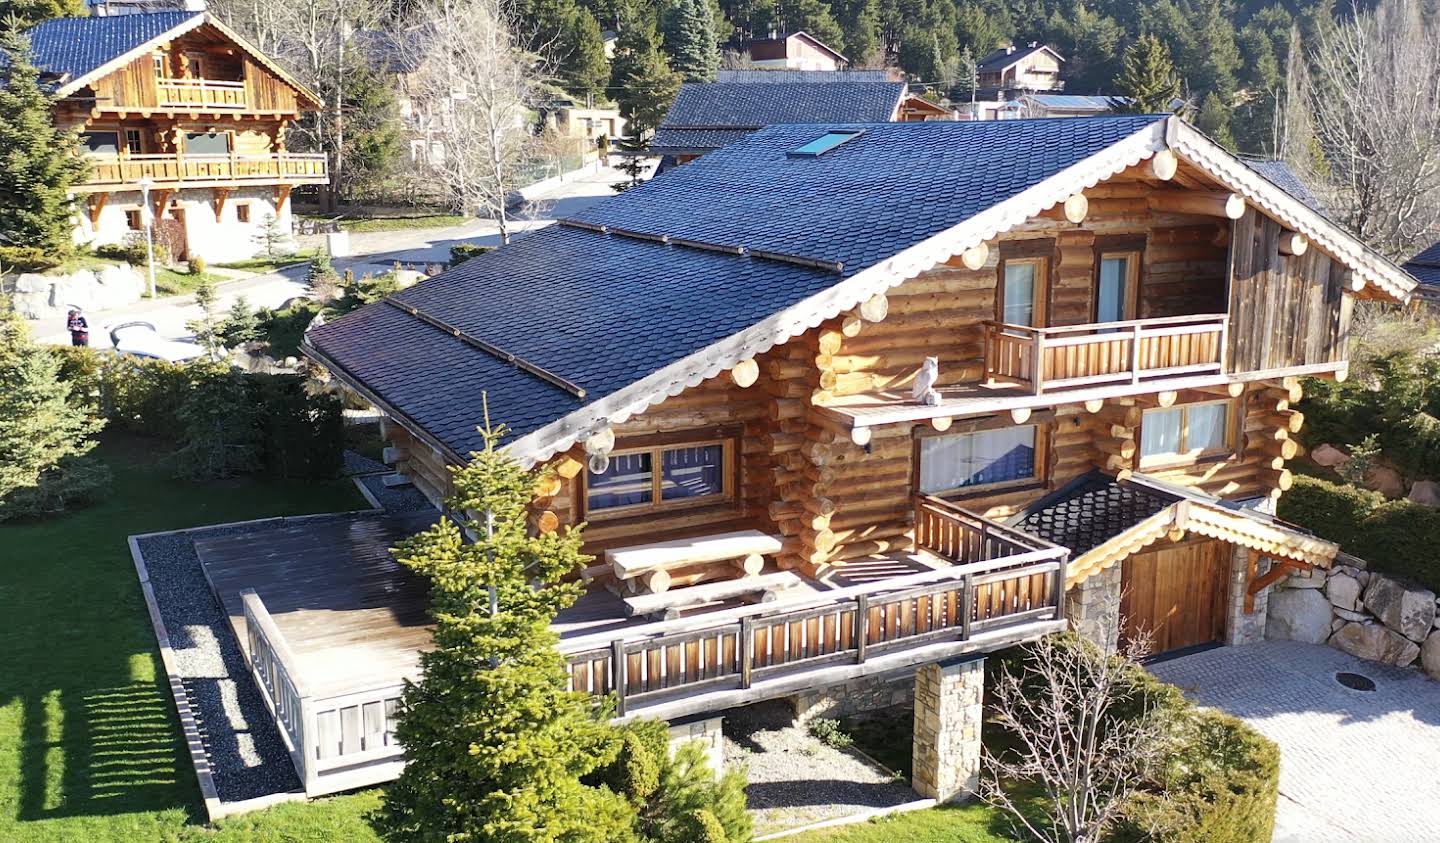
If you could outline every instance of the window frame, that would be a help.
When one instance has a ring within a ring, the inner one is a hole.
[[[1136,432],[1137,451],[1135,464],[1143,470],[1174,468],[1227,460],[1238,455],[1240,408],[1239,400],[1225,398],[1197,401],[1165,407],[1151,407],[1142,411],[1140,426]],[[1187,450],[1151,455],[1144,454],[1144,433],[1147,415],[1154,413],[1181,410],[1181,421],[1179,440],[1182,448],[1188,444],[1189,426],[1189,412],[1191,408],[1217,405],[1225,407],[1225,441],[1220,447],[1194,452]]]
[[[590,522],[618,520],[640,516],[733,505],[736,501],[739,486],[738,431],[724,428],[710,431],[698,431],[688,435],[661,435],[631,438],[610,452],[612,457],[647,453],[651,454],[651,502],[595,509],[590,504],[591,472],[587,469],[582,472],[583,480],[579,489],[579,502],[583,520]],[[721,448],[721,476],[722,491],[716,494],[667,501],[662,498],[663,474],[663,455],[665,451],[704,447],[718,444]]]
[[[123,128],[121,131],[121,141],[120,148],[123,154],[139,155],[144,154],[145,146],[145,139],[143,130],[133,128]],[[134,141],[134,149],[131,144],[132,136]]]
[[[235,204],[235,215],[237,223],[248,224],[251,222],[250,210],[251,206],[251,202],[241,202]]]
[[[1120,235],[1116,236],[1097,237],[1094,244],[1094,261],[1090,311],[1093,324],[1102,324],[1099,313],[1101,276],[1104,260],[1108,258],[1124,257],[1128,259],[1125,294],[1121,321],[1138,319],[1140,307],[1139,289],[1143,279],[1144,257],[1147,241],[1145,235]]]
[[[911,488],[913,494],[930,496],[951,500],[960,500],[991,495],[1000,492],[1010,492],[1043,487],[1049,483],[1049,463],[1053,425],[1044,421],[1031,421],[1018,426],[1007,419],[977,422],[962,430],[957,425],[943,432],[931,428],[917,429],[914,438],[911,471]],[[1035,428],[1034,471],[1031,477],[959,487],[929,492],[921,491],[921,468],[924,440],[973,435],[1026,427]]]
[[[143,208],[127,208],[124,212],[126,216],[127,224],[127,229],[131,231],[144,231],[144,213]]]
[[[1001,241],[999,245],[999,259],[996,266],[995,321],[1004,324],[1009,324],[1005,318],[1005,286],[1007,265],[1014,263],[1035,263],[1037,267],[1032,304],[1032,328],[1048,327],[1052,281],[1051,277],[1055,264],[1055,240],[1047,238],[1012,241]]]

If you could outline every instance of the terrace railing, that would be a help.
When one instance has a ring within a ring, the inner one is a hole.
[[[244,109],[247,103],[244,81],[225,81],[201,79],[166,79],[157,80],[158,104],[163,107]]]
[[[1040,328],[993,321],[984,322],[986,378],[1015,384],[1036,394],[1071,388],[1147,382],[1170,378],[1224,373],[1228,316],[1222,313]]]
[[[638,708],[713,691],[745,691],[757,683],[944,643],[966,642],[978,634],[1061,619],[1067,550],[1030,538],[1031,547],[1009,539],[1007,529],[993,524],[997,531],[987,537],[957,539],[958,545],[988,557],[931,571],[800,597],[564,640],[573,690],[615,695],[621,715]],[[958,530],[979,529],[967,521]]]
[[[322,154],[275,153],[271,154],[169,154],[87,154],[86,158],[91,170],[83,187],[118,187],[136,185],[144,178],[157,186],[194,184],[295,183],[314,183],[328,180],[327,158]]]

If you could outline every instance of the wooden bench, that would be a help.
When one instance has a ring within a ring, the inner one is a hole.
[[[610,549],[605,552],[605,560],[611,564],[617,582],[628,583],[632,590],[639,590],[636,584],[653,593],[663,593],[671,586],[671,572],[677,569],[710,563],[732,561],[741,576],[756,576],[763,570],[765,555],[778,553],[782,548],[781,539],[757,530],[745,530],[733,532]]]
[[[624,598],[626,616],[647,615],[670,620],[679,617],[680,609],[742,597],[758,596],[758,602],[773,602],[781,591],[801,585],[804,581],[797,575],[787,571],[766,574],[716,582],[676,589],[662,593],[643,594]]]

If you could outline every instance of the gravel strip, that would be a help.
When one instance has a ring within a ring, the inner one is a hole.
[[[435,507],[430,502],[415,486],[387,487],[382,481],[383,475],[364,475],[356,478],[371,493],[382,508],[391,513],[401,513],[434,511]]]
[[[793,712],[788,704],[779,700],[725,711],[723,729],[726,768],[746,767],[748,775],[747,795],[758,833],[765,833],[859,813],[869,809],[901,805],[919,798],[908,785],[895,781],[888,772],[855,753],[832,748],[810,735],[805,727],[793,724]]]

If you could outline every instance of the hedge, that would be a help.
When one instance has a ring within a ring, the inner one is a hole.
[[[1434,591],[1440,591],[1440,565],[1434,550],[1440,546],[1440,512],[1406,500],[1387,500],[1379,493],[1305,476],[1297,476],[1291,489],[1279,500],[1277,515],[1341,546],[1343,550],[1365,560],[1370,569],[1390,574]]]
[[[1164,768],[1153,773],[1127,807],[1123,821],[1106,838],[1114,843],[1148,841],[1160,843],[1269,843],[1273,835],[1279,780],[1279,748],[1245,722],[1220,712],[1199,708],[1178,689],[1133,664],[1122,683],[1121,698],[1110,710],[1113,716],[1124,721],[1156,711],[1169,726]],[[991,665],[1014,672],[1027,656],[1024,645],[1004,652]],[[1062,642],[1069,646],[1092,646],[1070,633],[1062,633]]]

